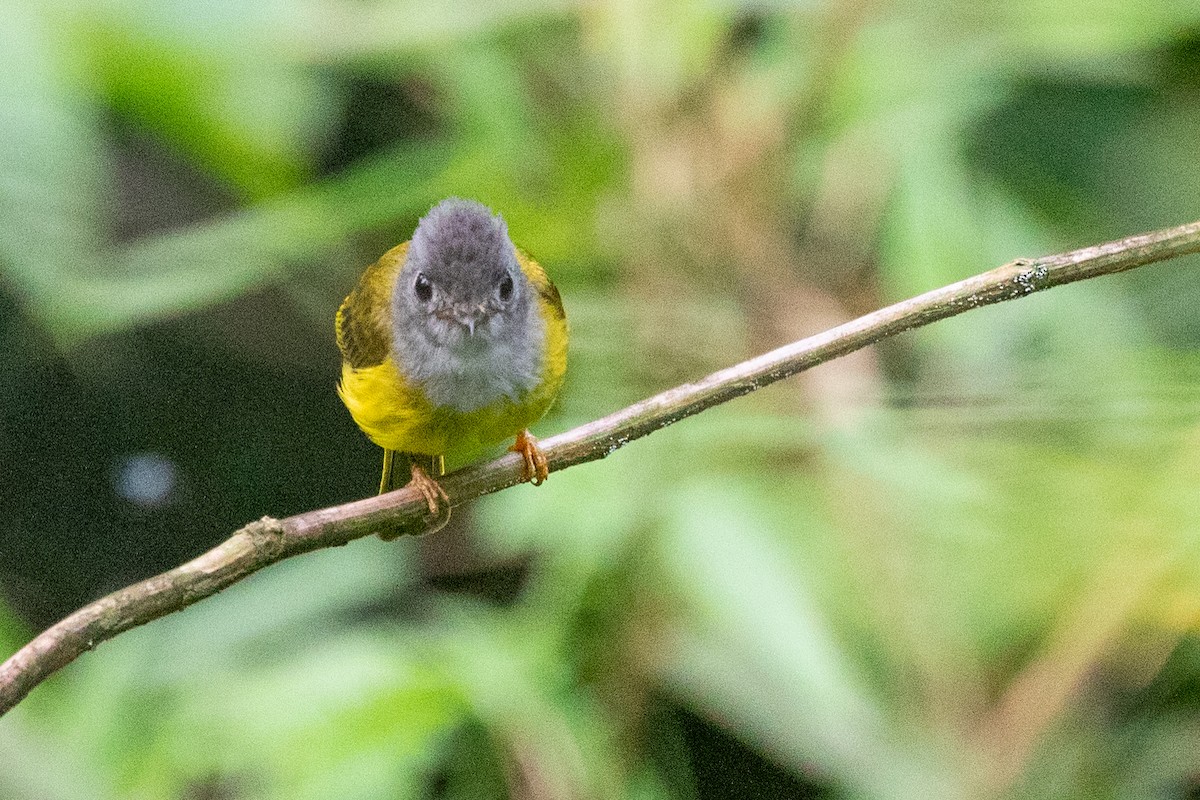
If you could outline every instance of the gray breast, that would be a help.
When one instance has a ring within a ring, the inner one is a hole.
[[[398,324],[397,340],[404,344],[397,348],[396,360],[406,378],[420,387],[435,406],[452,408],[461,412],[474,411],[506,398],[516,401],[536,387],[541,378],[544,349],[544,323],[536,309],[527,306],[526,313],[513,317],[495,316],[471,336],[426,336],[428,332]]]

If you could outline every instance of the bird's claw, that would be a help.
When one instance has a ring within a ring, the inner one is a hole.
[[[426,471],[414,463],[411,467],[411,479],[407,487],[415,488],[424,497],[434,524],[421,532],[425,534],[441,530],[448,522],[451,515],[451,508],[448,495],[438,482],[429,476]],[[398,535],[380,533],[380,538],[387,542],[395,539]]]
[[[522,454],[523,460],[523,479],[528,481],[534,485],[540,485],[547,479],[549,472],[548,459],[540,447],[537,440],[528,430],[519,433],[514,444],[509,450]]]

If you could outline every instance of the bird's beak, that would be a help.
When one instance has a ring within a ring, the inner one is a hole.
[[[453,319],[467,329],[468,335],[473,337],[475,333],[477,325],[485,317],[485,307],[481,306],[480,307],[467,309],[460,308],[456,308],[453,313]]]

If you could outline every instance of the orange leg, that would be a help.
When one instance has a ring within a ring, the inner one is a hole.
[[[548,460],[538,444],[537,440],[527,429],[517,434],[516,440],[510,450],[521,454],[524,460],[523,477],[534,485],[539,485],[547,479],[549,471]]]

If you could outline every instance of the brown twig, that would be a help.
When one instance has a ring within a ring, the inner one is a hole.
[[[982,274],[893,305],[650,398],[608,416],[542,442],[552,471],[603,458],[622,446],[691,415],[886,338],[979,307],[1022,297],[1054,286],[1126,270],[1200,250],[1200,221],[1035,260],[1020,259]],[[0,666],[0,715],[14,706],[43,680],[101,642],[124,631],[183,608],[226,587],[268,565],[305,552],[343,544],[371,533],[420,534],[431,524],[425,499],[416,491],[404,488],[391,493],[279,520],[265,518],[244,527],[219,546],[180,567],[125,588],[85,606],[42,633]],[[454,506],[511,486],[521,481],[521,456],[511,453],[492,462],[462,469],[444,478],[442,484]]]

